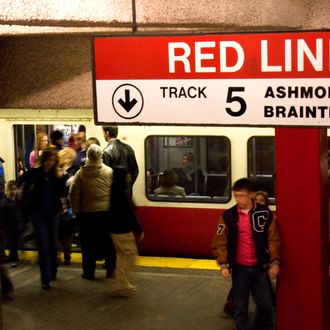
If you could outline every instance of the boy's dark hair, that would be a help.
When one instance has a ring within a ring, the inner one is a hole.
[[[64,134],[59,130],[54,130],[50,135],[51,142],[52,144],[56,144],[56,141],[61,140],[59,139],[63,138]]]
[[[78,130],[78,132],[86,132],[86,128],[85,125],[79,125]]]
[[[103,126],[103,131],[108,132],[110,137],[117,138],[118,132],[118,127],[116,126]]]
[[[238,191],[245,190],[250,192],[254,192],[255,190],[253,183],[247,178],[244,178],[237,180],[234,184],[232,188],[233,191]]]

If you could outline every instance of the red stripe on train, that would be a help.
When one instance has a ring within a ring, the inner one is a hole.
[[[143,241],[139,243],[139,254],[144,255],[175,256],[178,257],[212,258],[211,243],[213,237],[215,233],[217,224],[219,217],[224,210],[218,209],[175,208],[159,207],[137,207],[137,215],[144,229],[145,237]]]

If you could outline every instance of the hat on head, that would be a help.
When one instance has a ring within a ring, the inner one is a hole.
[[[87,151],[87,155],[88,159],[94,161],[102,159],[103,152],[101,147],[96,144],[91,144],[88,149]]]

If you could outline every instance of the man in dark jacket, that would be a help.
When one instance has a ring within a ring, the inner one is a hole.
[[[272,301],[271,290],[269,280],[275,278],[279,272],[280,248],[280,242],[275,220],[271,212],[267,206],[255,203],[253,199],[254,195],[254,191],[253,186],[249,179],[244,178],[235,182],[232,190],[237,204],[224,212],[219,221],[216,234],[213,242],[214,254],[218,262],[221,266],[221,272],[224,278],[229,278],[232,273],[233,285],[233,292],[235,309],[234,313],[237,329],[252,329],[250,324],[248,315],[249,295],[251,290],[258,312],[255,316],[255,329],[262,329],[269,316],[272,312]]]
[[[129,184],[128,191],[131,198],[132,196],[132,188],[137,178],[139,171],[134,151],[129,145],[124,143],[117,139],[118,131],[118,126],[103,126],[103,131],[104,137],[108,144],[103,151],[103,163],[108,166],[112,168],[119,166],[126,168],[129,175]],[[113,249],[114,255],[110,256],[111,264],[105,265],[105,268],[109,269],[113,269],[112,273],[116,272],[115,271],[116,265],[116,255],[114,247]],[[110,271],[108,271],[109,275],[108,277],[111,277]]]
[[[103,126],[104,139],[109,143],[103,151],[103,163],[108,166],[112,168],[116,166],[121,166],[126,167],[128,172],[130,175],[130,192],[132,196],[132,188],[137,178],[139,171],[134,151],[129,145],[124,143],[117,139],[118,131],[118,126]]]

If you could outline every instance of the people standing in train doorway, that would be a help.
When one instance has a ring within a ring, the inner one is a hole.
[[[51,144],[49,146],[50,149],[54,149],[57,152],[63,149],[64,143],[64,134],[59,130],[54,130],[50,135]]]
[[[43,132],[39,132],[37,135],[35,145],[35,147],[31,152],[29,156],[29,160],[30,168],[33,168],[38,166],[39,165],[39,161],[42,153],[48,146],[48,137],[47,133]]]
[[[103,126],[103,133],[105,139],[108,143],[106,147],[103,151],[103,163],[112,168],[116,166],[123,166],[127,168],[129,176],[129,192],[132,197],[132,188],[139,174],[139,170],[134,151],[128,144],[124,143],[117,138],[118,134],[118,126]]]
[[[116,249],[117,261],[114,288],[114,294],[116,295],[128,297],[134,294],[136,289],[134,285],[131,282],[131,273],[133,269],[136,257],[138,253],[135,238],[135,234],[138,240],[143,239],[143,231],[134,211],[134,206],[128,189],[130,181],[128,172],[126,168],[122,166],[113,167],[113,182],[111,191],[110,214],[109,228],[110,230],[112,240]]]
[[[221,268],[221,273],[224,278],[230,278],[232,275],[233,287],[233,295],[235,308],[234,313],[234,318],[236,323],[237,329],[241,330],[254,329],[264,329],[273,311],[273,303],[271,289],[269,283],[269,279],[276,278],[279,272],[280,252],[280,241],[275,220],[271,212],[267,206],[255,203],[254,198],[254,189],[250,179],[244,178],[235,182],[232,189],[237,204],[224,212],[219,221],[216,234],[213,243],[213,248],[214,254]],[[252,326],[250,322],[248,311],[250,291],[251,292],[258,311],[255,315]]]
[[[72,209],[78,220],[82,254],[82,265],[83,269],[82,278],[89,280],[95,280],[96,259],[98,258],[99,246],[105,244],[103,246],[106,265],[111,265],[109,260],[116,253],[109,236],[109,215],[110,199],[113,171],[111,168],[102,163],[102,148],[95,144],[91,144],[87,151],[87,157],[86,164],[80,168],[75,175],[71,184],[69,193]],[[114,269],[107,268],[107,276],[109,278]]]
[[[76,159],[75,160],[75,166],[80,166],[85,163],[86,159],[86,129],[84,125],[80,125],[78,129],[78,133],[75,136],[75,148],[77,155]]]
[[[72,243],[73,238],[76,225],[76,218],[72,210],[69,199],[69,189],[72,181],[76,172],[78,171],[79,167],[74,165],[75,160],[77,156],[76,151],[69,147],[63,149],[58,152],[59,162],[59,167],[62,172],[63,180],[65,182],[66,192],[66,196],[62,200],[63,207],[63,211],[60,216],[59,231],[59,256],[61,252],[63,252],[64,258],[64,265],[70,265],[71,261]]]
[[[39,257],[39,262],[41,275],[42,289],[46,290],[50,290],[50,282],[56,280],[57,272],[57,251],[59,223],[59,216],[62,209],[62,205],[61,198],[65,198],[65,185],[58,167],[58,159],[57,152],[53,149],[47,149],[42,152],[40,163],[40,167],[31,169],[25,173],[22,179],[26,195],[29,200],[24,202],[29,207],[24,211],[29,211],[34,230]]]

